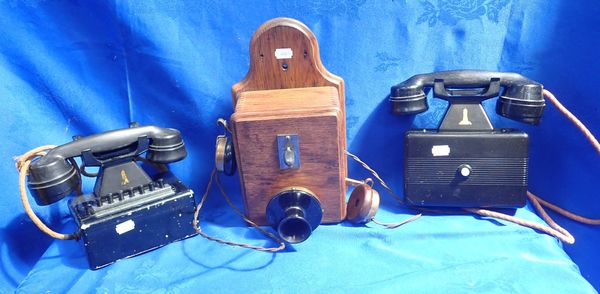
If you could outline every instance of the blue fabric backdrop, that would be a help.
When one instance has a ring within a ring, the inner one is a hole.
[[[248,1],[226,4],[215,1],[0,1],[0,133],[5,138],[0,146],[0,174],[4,180],[4,195],[0,199],[0,293],[19,288],[25,292],[61,291],[133,292],[161,289],[168,293],[188,290],[253,291],[363,291],[368,290],[533,292],[595,291],[591,285],[600,286],[598,229],[556,217],[577,237],[576,245],[563,247],[555,239],[515,225],[468,216],[430,216],[392,231],[371,225],[357,228],[345,223],[320,227],[308,241],[276,255],[221,246],[198,236],[94,272],[88,270],[81,246],[75,242],[55,241],[42,234],[25,215],[18,200],[17,175],[12,158],[38,145],[66,143],[75,134],[85,135],[126,126],[129,121],[178,128],[183,132],[189,151],[188,159],[172,166],[175,172],[198,193],[204,190],[212,161],[216,118],[232,114],[230,87],[245,76],[248,66],[248,44],[255,29],[266,20],[280,16],[294,17],[306,23],[318,37],[325,66],[346,81],[348,148],[371,164],[400,193],[402,188],[402,132],[412,127],[436,127],[446,105],[433,100],[430,111],[411,119],[391,116],[386,99],[390,86],[417,73],[462,68],[515,71],[542,83],[559,97],[595,134],[600,134],[599,101],[597,97],[600,39],[600,1],[460,0],[372,1],[295,0],[282,2]],[[530,189],[551,201],[588,216],[600,217],[597,190],[599,157],[575,128],[552,106],[548,106],[540,127],[524,126],[493,114],[494,100],[485,103],[495,127],[518,127],[529,132],[531,140]],[[246,228],[216,193],[212,194],[203,216],[207,231],[223,237],[262,244],[262,236]],[[74,227],[63,203],[35,209],[52,226],[68,232]],[[380,219],[394,222],[410,215],[384,196]],[[238,176],[225,180],[230,193],[239,195]],[[523,218],[542,221],[527,208],[516,213]],[[358,165],[350,163],[350,176],[366,177]]]

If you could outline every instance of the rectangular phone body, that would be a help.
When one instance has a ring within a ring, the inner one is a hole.
[[[69,208],[80,229],[81,237],[91,269],[98,269],[111,264],[121,259],[135,256],[196,234],[192,225],[195,203],[193,192],[173,175],[169,172],[160,175],[159,180],[146,185],[99,197],[89,194],[76,197],[69,202]]]
[[[437,207],[479,207],[516,208],[525,206],[528,178],[528,135],[524,132],[512,129],[498,129],[490,131],[473,131],[469,132],[428,130],[409,130],[405,136],[405,157],[404,194],[407,205]]]
[[[231,118],[237,159],[246,213],[249,219],[261,225],[268,224],[265,213],[266,208],[272,197],[286,187],[303,187],[315,193],[323,209],[322,223],[336,223],[345,219],[346,173],[346,156],[344,152],[345,138],[344,117],[340,106],[338,90],[334,87],[311,87],[303,88],[251,91],[242,92],[238,97],[235,112]],[[282,137],[290,136],[290,142],[296,154],[295,163],[289,168],[284,168],[282,161]]]

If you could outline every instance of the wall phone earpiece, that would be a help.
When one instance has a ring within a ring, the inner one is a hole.
[[[224,134],[218,135],[216,140],[215,159],[215,167],[218,172],[222,172],[226,175],[230,176],[234,174],[237,168],[236,163],[235,152],[232,140],[227,134],[229,130],[226,119],[219,118],[217,122],[219,125],[223,126],[224,130]]]
[[[499,115],[528,124],[538,124],[543,113],[545,102],[543,95],[543,86],[539,83],[531,80],[517,73],[467,70],[447,71],[416,75],[397,85],[391,87],[390,100],[392,107],[392,112],[397,115],[404,115],[417,114],[428,110],[426,91],[433,88],[435,97],[446,100],[463,99],[468,99],[481,101],[493,97],[500,96],[496,105],[496,111]],[[503,89],[502,95],[499,93]]]
[[[380,204],[380,197],[378,192],[373,187],[373,181],[371,178],[367,178],[364,182],[357,185],[352,192],[347,205],[347,220],[355,224],[364,224],[373,220]]]

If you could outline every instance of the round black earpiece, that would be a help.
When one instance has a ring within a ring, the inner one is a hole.
[[[174,129],[167,129],[170,131],[164,135],[154,137],[149,145],[146,157],[149,160],[153,162],[166,164],[182,160],[188,155],[183,140],[179,131]]]
[[[283,190],[275,195],[269,202],[267,206],[266,213],[267,220],[272,227],[276,229],[280,237],[287,242],[292,243],[299,243],[305,241],[318,226],[321,222],[323,214],[322,208],[317,196],[308,189],[297,187],[291,187]]]
[[[496,112],[500,115],[521,122],[535,125],[539,123],[545,107],[545,101],[543,97],[543,86],[539,84],[528,84],[524,85],[518,85],[507,87],[502,95],[500,95],[496,104]]]
[[[75,191],[80,186],[80,176],[77,170],[72,163],[61,158],[55,158],[51,161],[45,160],[44,161],[36,160],[31,163],[28,173],[28,186],[34,199],[38,205],[48,205],[56,202]]]
[[[392,110],[393,114],[399,115],[416,114],[421,113],[427,111],[428,107],[426,96],[424,92],[422,87],[404,86],[396,85],[391,88],[390,96],[389,100],[390,100],[392,106]]]

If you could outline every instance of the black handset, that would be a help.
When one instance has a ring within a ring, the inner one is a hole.
[[[443,119],[437,129],[409,130],[405,136],[404,196],[407,204],[417,206],[484,207],[514,208],[525,205],[527,186],[528,154],[528,137],[526,133],[513,129],[494,129],[481,104],[483,100],[499,96],[496,106],[496,111],[499,115],[528,124],[539,124],[545,105],[542,85],[515,73],[468,70],[458,70],[416,75],[391,88],[390,99],[393,113],[397,115],[417,114],[428,110],[426,93],[433,88],[433,96],[449,101],[449,106]]]
[[[115,130],[85,137],[74,137],[74,141],[51,149],[48,153],[30,164],[28,172],[28,186],[38,205],[48,205],[56,202],[77,190],[81,184],[81,174],[86,174],[77,165],[74,158],[80,156],[83,166],[99,166],[94,192],[73,197],[69,201],[69,208],[79,228],[78,236],[83,242],[91,269],[98,269],[123,258],[134,256],[196,234],[192,224],[195,202],[193,192],[179,180],[166,168],[151,176],[137,163],[144,152],[149,163],[162,165],[182,160],[187,154],[184,142],[178,130],[153,126],[139,126],[132,124],[130,128]]]
[[[147,151],[146,158],[150,161],[157,163],[170,163],[184,159],[187,154],[180,132],[174,129],[162,128],[154,126],[144,126],[115,130],[82,138],[55,148],[50,151],[44,156],[30,165],[28,183],[30,191],[39,205],[48,205],[60,200],[67,195],[73,192],[80,184],[80,174],[69,159],[80,156],[86,166],[102,166],[103,168],[126,161],[132,161],[135,156]]]
[[[394,114],[417,114],[427,110],[426,91],[433,88],[435,97],[454,102],[482,101],[489,98],[500,96],[496,105],[496,112],[500,115],[518,121],[531,124],[538,124],[543,113],[545,102],[543,95],[543,86],[539,83],[531,80],[517,73],[470,70],[455,70],[416,75],[405,81],[391,88],[390,100],[392,104],[392,110]]]

